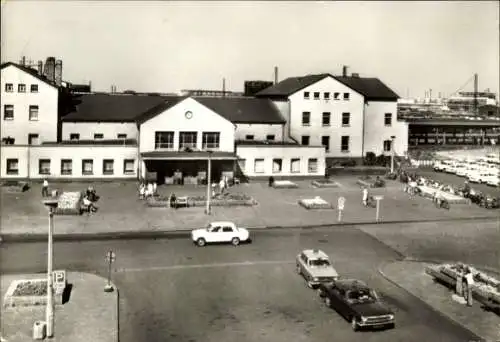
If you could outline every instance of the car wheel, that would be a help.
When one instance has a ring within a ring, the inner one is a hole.
[[[387,328],[390,329],[395,329],[396,325],[395,323],[392,323],[388,325]]]
[[[196,244],[197,242],[197,246],[202,247],[206,245],[206,240],[202,238],[198,238],[200,239],[197,239]]]
[[[331,308],[331,299],[329,297],[325,297],[325,305],[329,308]]]
[[[308,288],[313,289],[314,287],[314,286],[310,281],[306,281],[307,285]]]
[[[356,317],[352,317],[351,320],[351,324],[353,331],[358,331],[359,329],[358,323]]]
[[[240,239],[236,237],[234,237],[231,241],[232,245],[236,246],[239,245],[240,241]]]

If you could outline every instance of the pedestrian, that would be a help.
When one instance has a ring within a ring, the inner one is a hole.
[[[222,194],[224,191],[224,180],[222,177],[219,183],[220,193]]]
[[[362,193],[362,202],[365,207],[367,206],[368,202],[368,188],[366,187],[364,187]]]
[[[139,187],[139,197],[142,201],[145,197],[145,186],[142,182]]]
[[[472,290],[474,283],[473,275],[471,270],[469,266],[466,271],[465,277],[466,289],[464,289],[464,298],[466,294],[467,305],[472,307],[473,301],[473,295]]]
[[[152,197],[153,195],[153,185],[152,183],[148,183],[147,188],[147,197]]]
[[[49,192],[48,187],[49,189],[49,184],[47,179],[45,179],[43,180],[42,191],[42,197],[47,197],[49,196]]]
[[[176,209],[177,209],[176,202],[176,196],[173,192],[170,197],[170,207]]]
[[[157,193],[157,183],[155,182],[153,182],[153,195],[156,195]]]

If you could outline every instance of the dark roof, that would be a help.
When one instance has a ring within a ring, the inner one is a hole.
[[[141,153],[141,157],[148,159],[178,160],[185,159],[208,160],[209,154],[205,151],[182,152],[166,151],[154,151],[150,152],[145,152]],[[215,151],[210,154],[210,158],[216,160],[232,160],[237,159],[236,153],[229,152]]]
[[[254,123],[271,124],[282,124],[286,122],[273,102],[267,99],[262,99],[250,97],[192,97],[197,101],[233,123],[246,123],[250,124]]]
[[[36,69],[11,62],[7,62],[2,64],[0,69],[3,69],[9,66],[14,66],[23,71],[27,73],[45,83],[56,88],[58,88],[54,83],[48,80],[45,76],[41,75],[38,74],[38,70]]]
[[[362,281],[355,279],[338,279],[335,281],[335,285],[340,288],[344,289],[361,288],[369,288],[367,284]]]
[[[261,97],[287,97],[306,87],[315,83],[327,77],[332,77],[341,83],[354,90],[364,96],[367,101],[395,101],[400,97],[377,78],[367,78],[347,76],[334,76],[330,74],[324,73],[323,74],[309,75],[301,77],[294,77],[288,78],[274,85],[259,92],[256,96]]]
[[[170,97],[156,96],[129,95],[115,94],[83,94],[78,97],[79,104],[76,105],[76,109],[63,117],[63,121],[68,122],[135,122],[139,116],[160,105],[165,105],[165,102],[169,102]]]

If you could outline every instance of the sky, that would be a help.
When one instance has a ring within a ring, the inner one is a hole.
[[[18,62],[22,56],[35,61],[44,60],[50,55],[63,60],[63,80],[75,83],[91,83],[95,91],[109,91],[112,84],[120,91],[130,89],[143,92],[177,92],[183,89],[222,89],[222,78],[226,79],[226,90],[242,91],[245,80],[274,80],[274,66],[279,68],[278,79],[320,73],[342,74],[342,65],[349,65],[349,72],[359,73],[361,77],[377,77],[403,97],[423,97],[430,88],[433,95],[448,96],[464,86],[463,90],[473,91],[473,74],[478,73],[480,91],[487,89],[498,93],[500,87],[499,56],[499,1],[454,2],[450,1],[400,2],[274,1],[220,1],[155,1],[43,1],[1,0],[1,60]]]

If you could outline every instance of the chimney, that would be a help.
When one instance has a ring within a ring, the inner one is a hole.
[[[276,65],[274,68],[274,84],[277,84],[278,82],[278,68]]]
[[[226,85],[225,78],[223,78],[222,91],[223,92],[222,96],[225,97],[226,89]]]
[[[343,71],[342,75],[343,77],[347,77],[347,68],[349,67],[344,65],[343,67]]]
[[[23,67],[24,66],[26,65],[26,57],[24,56],[22,56],[20,63]]]
[[[359,78],[359,73],[352,73],[352,77],[355,78]]]
[[[55,82],[57,86],[61,86],[62,82],[62,60],[56,60],[55,65]]]
[[[53,57],[48,57],[45,62],[44,75],[49,81],[54,82],[55,82],[55,58]]]
[[[38,61],[38,72],[39,76],[42,76],[43,74],[43,63],[42,61]]]

